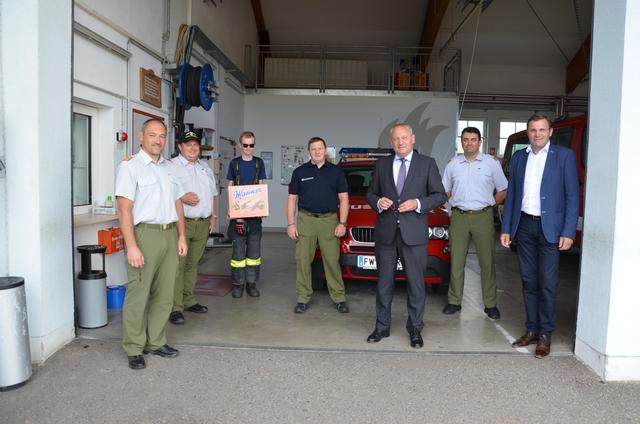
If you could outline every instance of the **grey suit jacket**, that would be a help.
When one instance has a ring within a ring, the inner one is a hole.
[[[402,193],[397,193],[393,175],[393,162],[395,155],[384,157],[378,160],[376,164],[373,181],[370,185],[367,195],[368,204],[377,212],[378,210],[377,203],[380,198],[386,197],[394,201],[394,208],[377,214],[374,237],[376,243],[390,244],[394,241],[398,220],[402,238],[405,244],[410,245],[426,244],[428,240],[428,224],[425,214],[431,210],[444,203],[447,199],[437,165],[433,158],[414,152]],[[410,199],[419,199],[421,206],[421,212],[407,212],[399,214],[396,212],[399,204]]]

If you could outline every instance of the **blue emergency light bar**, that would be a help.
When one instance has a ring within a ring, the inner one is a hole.
[[[390,148],[342,148],[339,153],[342,158],[377,158],[392,155],[394,150]]]

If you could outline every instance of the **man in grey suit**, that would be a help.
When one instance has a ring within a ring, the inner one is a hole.
[[[406,325],[412,347],[419,348],[424,347],[421,335],[425,304],[424,274],[427,263],[428,226],[426,214],[447,200],[439,171],[433,158],[422,155],[413,150],[416,138],[408,124],[402,123],[391,127],[390,139],[395,155],[379,159],[376,165],[373,181],[370,186],[367,195],[368,202],[377,213],[374,237],[377,268],[379,272],[377,289],[376,310],[376,328],[366,340],[370,343],[375,343],[390,335],[391,307],[394,285],[394,276],[399,258],[407,277],[407,301],[408,317]]]

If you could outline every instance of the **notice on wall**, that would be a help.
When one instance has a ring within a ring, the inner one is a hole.
[[[140,86],[140,100],[159,108],[162,108],[162,101],[161,78],[155,75],[153,69],[148,69],[140,68],[139,76]]]
[[[293,171],[299,166],[309,160],[306,146],[283,146],[281,148],[281,184],[288,185],[290,182]]]

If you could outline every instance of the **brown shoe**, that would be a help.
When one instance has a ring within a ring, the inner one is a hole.
[[[550,354],[551,339],[551,335],[542,335],[538,338],[538,342],[535,351],[535,358],[543,358]]]
[[[526,333],[512,343],[512,347],[522,347],[527,346],[533,343],[534,342],[538,341],[538,336],[532,332],[528,331]]]

